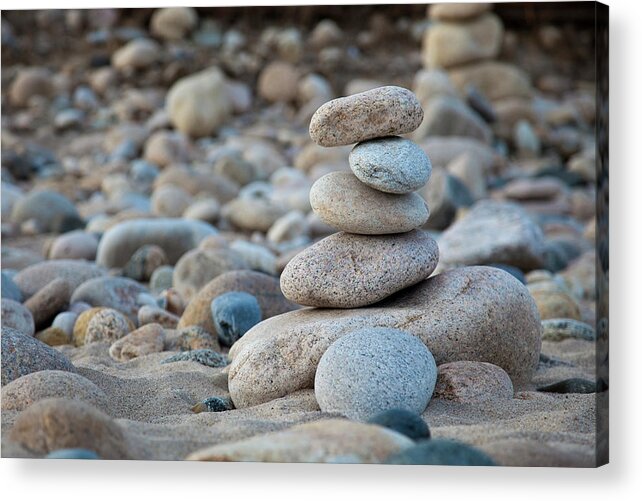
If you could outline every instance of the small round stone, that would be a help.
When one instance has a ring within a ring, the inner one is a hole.
[[[245,292],[229,292],[215,298],[211,304],[211,310],[215,328],[220,343],[225,346],[231,346],[247,332],[248,330],[261,321],[262,315],[260,306],[256,298],[252,295]]]
[[[108,410],[108,397],[96,384],[81,375],[70,372],[57,370],[43,370],[25,375],[11,382],[2,388],[2,411],[22,411],[39,401],[48,398],[66,398],[72,400],[77,400],[85,402],[93,406],[104,410]]]
[[[178,316],[162,308],[148,305],[143,305],[138,311],[138,325],[140,326],[152,323],[156,323],[165,328],[171,329],[175,329],[179,320]]]
[[[150,21],[150,32],[154,35],[167,40],[179,40],[185,37],[198,23],[198,15],[195,9],[190,7],[171,7],[169,8],[160,8],[155,10]]]
[[[370,328],[352,332],[335,341],[322,356],[317,368],[314,385],[316,398],[322,411],[342,413],[351,419],[364,421],[383,411],[398,408],[421,414],[425,409],[433,393],[437,376],[437,368],[433,356],[425,345],[416,337],[401,330],[385,328]]]
[[[82,259],[90,261],[94,260],[96,255],[98,244],[98,239],[92,234],[79,230],[63,234],[56,238],[49,251],[49,259]]]
[[[167,289],[171,288],[173,284],[173,275],[174,267],[168,265],[164,265],[159,267],[154,270],[150,278],[149,285],[152,293],[158,294]]]
[[[11,277],[7,273],[3,272],[1,274],[1,297],[4,299],[9,299],[18,302],[22,302],[22,294],[20,290]]]
[[[155,270],[160,267],[168,263],[168,259],[162,248],[156,245],[144,245],[137,250],[131,257],[123,269],[123,275],[132,279],[145,282],[149,280]]]
[[[66,333],[66,332],[59,328],[51,326],[37,333],[34,337],[40,341],[50,346],[58,346],[62,345],[71,344],[72,340],[72,337]]]
[[[386,461],[387,464],[440,465],[475,466],[495,466],[495,462],[484,453],[476,449],[465,444],[454,441],[441,439],[425,441],[391,456]]]
[[[229,364],[229,362],[226,356],[218,352],[211,349],[194,349],[196,350],[183,351],[169,357],[161,362],[162,364],[184,361],[192,361],[206,366],[215,368],[224,367]]]
[[[374,416],[368,420],[368,423],[379,425],[385,427],[402,434],[414,440],[430,439],[430,432],[428,426],[421,416],[407,410],[398,408],[384,411]]]
[[[432,171],[432,166],[428,157],[420,147],[410,140],[399,137],[385,137],[362,142],[356,145],[352,150],[349,156],[349,162],[351,170],[360,181],[374,189],[387,193],[402,194],[409,193],[419,189],[427,183]]]
[[[57,328],[61,330],[70,338],[72,337],[75,323],[78,317],[78,313],[67,311],[58,314],[54,319],[51,327]]]
[[[106,341],[111,343],[127,335],[132,329],[133,325],[128,318],[116,310],[105,308],[95,314],[88,323],[84,340],[84,344],[96,342]]]
[[[473,402],[494,399],[513,399],[514,389],[509,375],[499,366],[485,362],[460,360],[439,365],[437,381],[433,397],[461,402]]]
[[[234,407],[232,402],[229,398],[217,397],[210,397],[200,402],[191,408],[194,413],[207,412],[221,412],[233,409]]]

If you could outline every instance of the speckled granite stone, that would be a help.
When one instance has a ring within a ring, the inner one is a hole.
[[[424,411],[432,395],[437,376],[437,367],[431,353],[419,339],[402,330],[383,328],[368,328],[352,332],[334,342],[322,356],[317,368],[314,385],[315,395],[322,411],[340,413],[354,420],[364,421],[385,410],[400,408],[419,414]]]
[[[319,145],[327,147],[346,145],[380,137],[405,134],[414,131],[420,124],[423,119],[423,111],[419,102],[414,94],[405,88],[393,86],[385,86],[361,93],[333,100],[322,105],[312,117],[309,130],[312,140]]]
[[[434,398],[439,398],[462,402],[470,402],[493,399],[512,399],[514,391],[510,377],[502,368],[490,363],[474,361],[457,361],[440,365],[438,368],[439,372],[435,389]]]
[[[350,172],[331,172],[315,182],[310,191],[310,200],[312,208],[322,221],[333,227],[345,232],[368,235],[378,235],[408,232],[423,225],[429,218],[429,209],[422,197],[414,193],[400,195],[384,193],[365,185]]]
[[[301,252],[288,263],[281,276],[281,289],[287,298],[297,303],[309,306],[343,308],[356,308],[377,302],[400,290],[415,284],[429,276],[436,267],[439,253],[436,242],[425,232],[417,229],[400,235],[366,236],[341,232],[328,237]]]
[[[24,375],[43,370],[58,370],[76,372],[73,364],[62,354],[38,340],[7,327],[3,327],[1,337],[1,366],[2,382],[3,386]]]

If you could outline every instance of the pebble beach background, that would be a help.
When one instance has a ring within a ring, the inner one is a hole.
[[[596,166],[596,75],[593,28],[579,13],[573,26],[542,14],[537,23],[524,23],[516,6],[457,6],[328,7],[253,11],[249,8],[2,12],[2,456],[7,457],[97,457],[105,459],[182,459],[239,461],[486,464],[533,466],[594,466],[597,448],[606,446],[596,427],[596,395],[609,388],[595,344],[606,341],[596,284],[608,290],[608,244],[595,217],[599,171]],[[365,351],[375,363],[356,363]]]

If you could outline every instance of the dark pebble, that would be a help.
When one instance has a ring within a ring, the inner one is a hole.
[[[210,397],[206,399],[192,407],[192,411],[195,413],[206,412],[221,412],[230,410],[234,409],[233,402],[228,398],[218,397]]]
[[[492,123],[497,120],[497,116],[492,104],[489,101],[474,85],[468,85],[466,88],[466,100],[470,107],[474,109],[487,123]]]
[[[387,458],[386,463],[391,464],[420,465],[443,465],[466,466],[496,466],[495,462],[484,453],[474,448],[462,443],[454,441],[441,439],[436,439],[421,442]]]
[[[541,392],[557,393],[568,394],[566,393],[585,394],[596,393],[596,384],[592,381],[580,378],[571,378],[536,389]]]
[[[379,425],[385,427],[402,434],[414,440],[429,439],[430,435],[429,427],[420,416],[404,409],[392,409],[381,412],[369,419],[368,423]]]

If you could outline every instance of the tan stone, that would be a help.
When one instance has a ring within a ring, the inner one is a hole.
[[[285,297],[299,304],[310,306],[344,308],[356,308],[375,303],[404,288],[411,286],[428,277],[437,266],[439,251],[436,242],[423,230],[414,230],[406,233],[391,235],[358,235],[342,232],[331,235],[302,251],[287,264],[281,276],[281,288]]]
[[[349,332],[368,327],[385,327],[401,329],[419,337],[430,350],[438,364],[461,360],[474,360],[492,363],[501,367],[508,373],[516,387],[528,383],[537,365],[541,343],[541,325],[536,306],[525,286],[503,270],[487,267],[471,267],[457,269],[437,275],[374,306],[356,309],[303,309],[263,321],[245,334],[230,350],[229,389],[236,407],[246,407],[271,400],[305,388],[312,388],[317,364],[323,354],[332,342]]]
[[[420,227],[429,219],[429,207],[417,193],[409,193],[401,195],[385,193],[365,185],[354,174],[347,172],[333,172],[324,176],[313,185],[310,192],[310,200],[312,208],[322,221],[338,230],[356,234],[373,235],[404,233]]]
[[[212,461],[247,461],[301,463],[309,462],[320,463],[382,463],[388,456],[413,445],[412,440],[398,433],[383,427],[337,419],[329,419],[298,425],[280,432],[266,434],[229,444],[224,444],[197,451],[188,456],[187,460]]]
[[[48,398],[33,404],[19,415],[9,433],[9,440],[18,443],[30,451],[43,455],[58,449],[71,448],[83,448],[95,451],[103,459],[131,459],[124,433],[118,424],[106,414],[83,402],[59,398]]]

